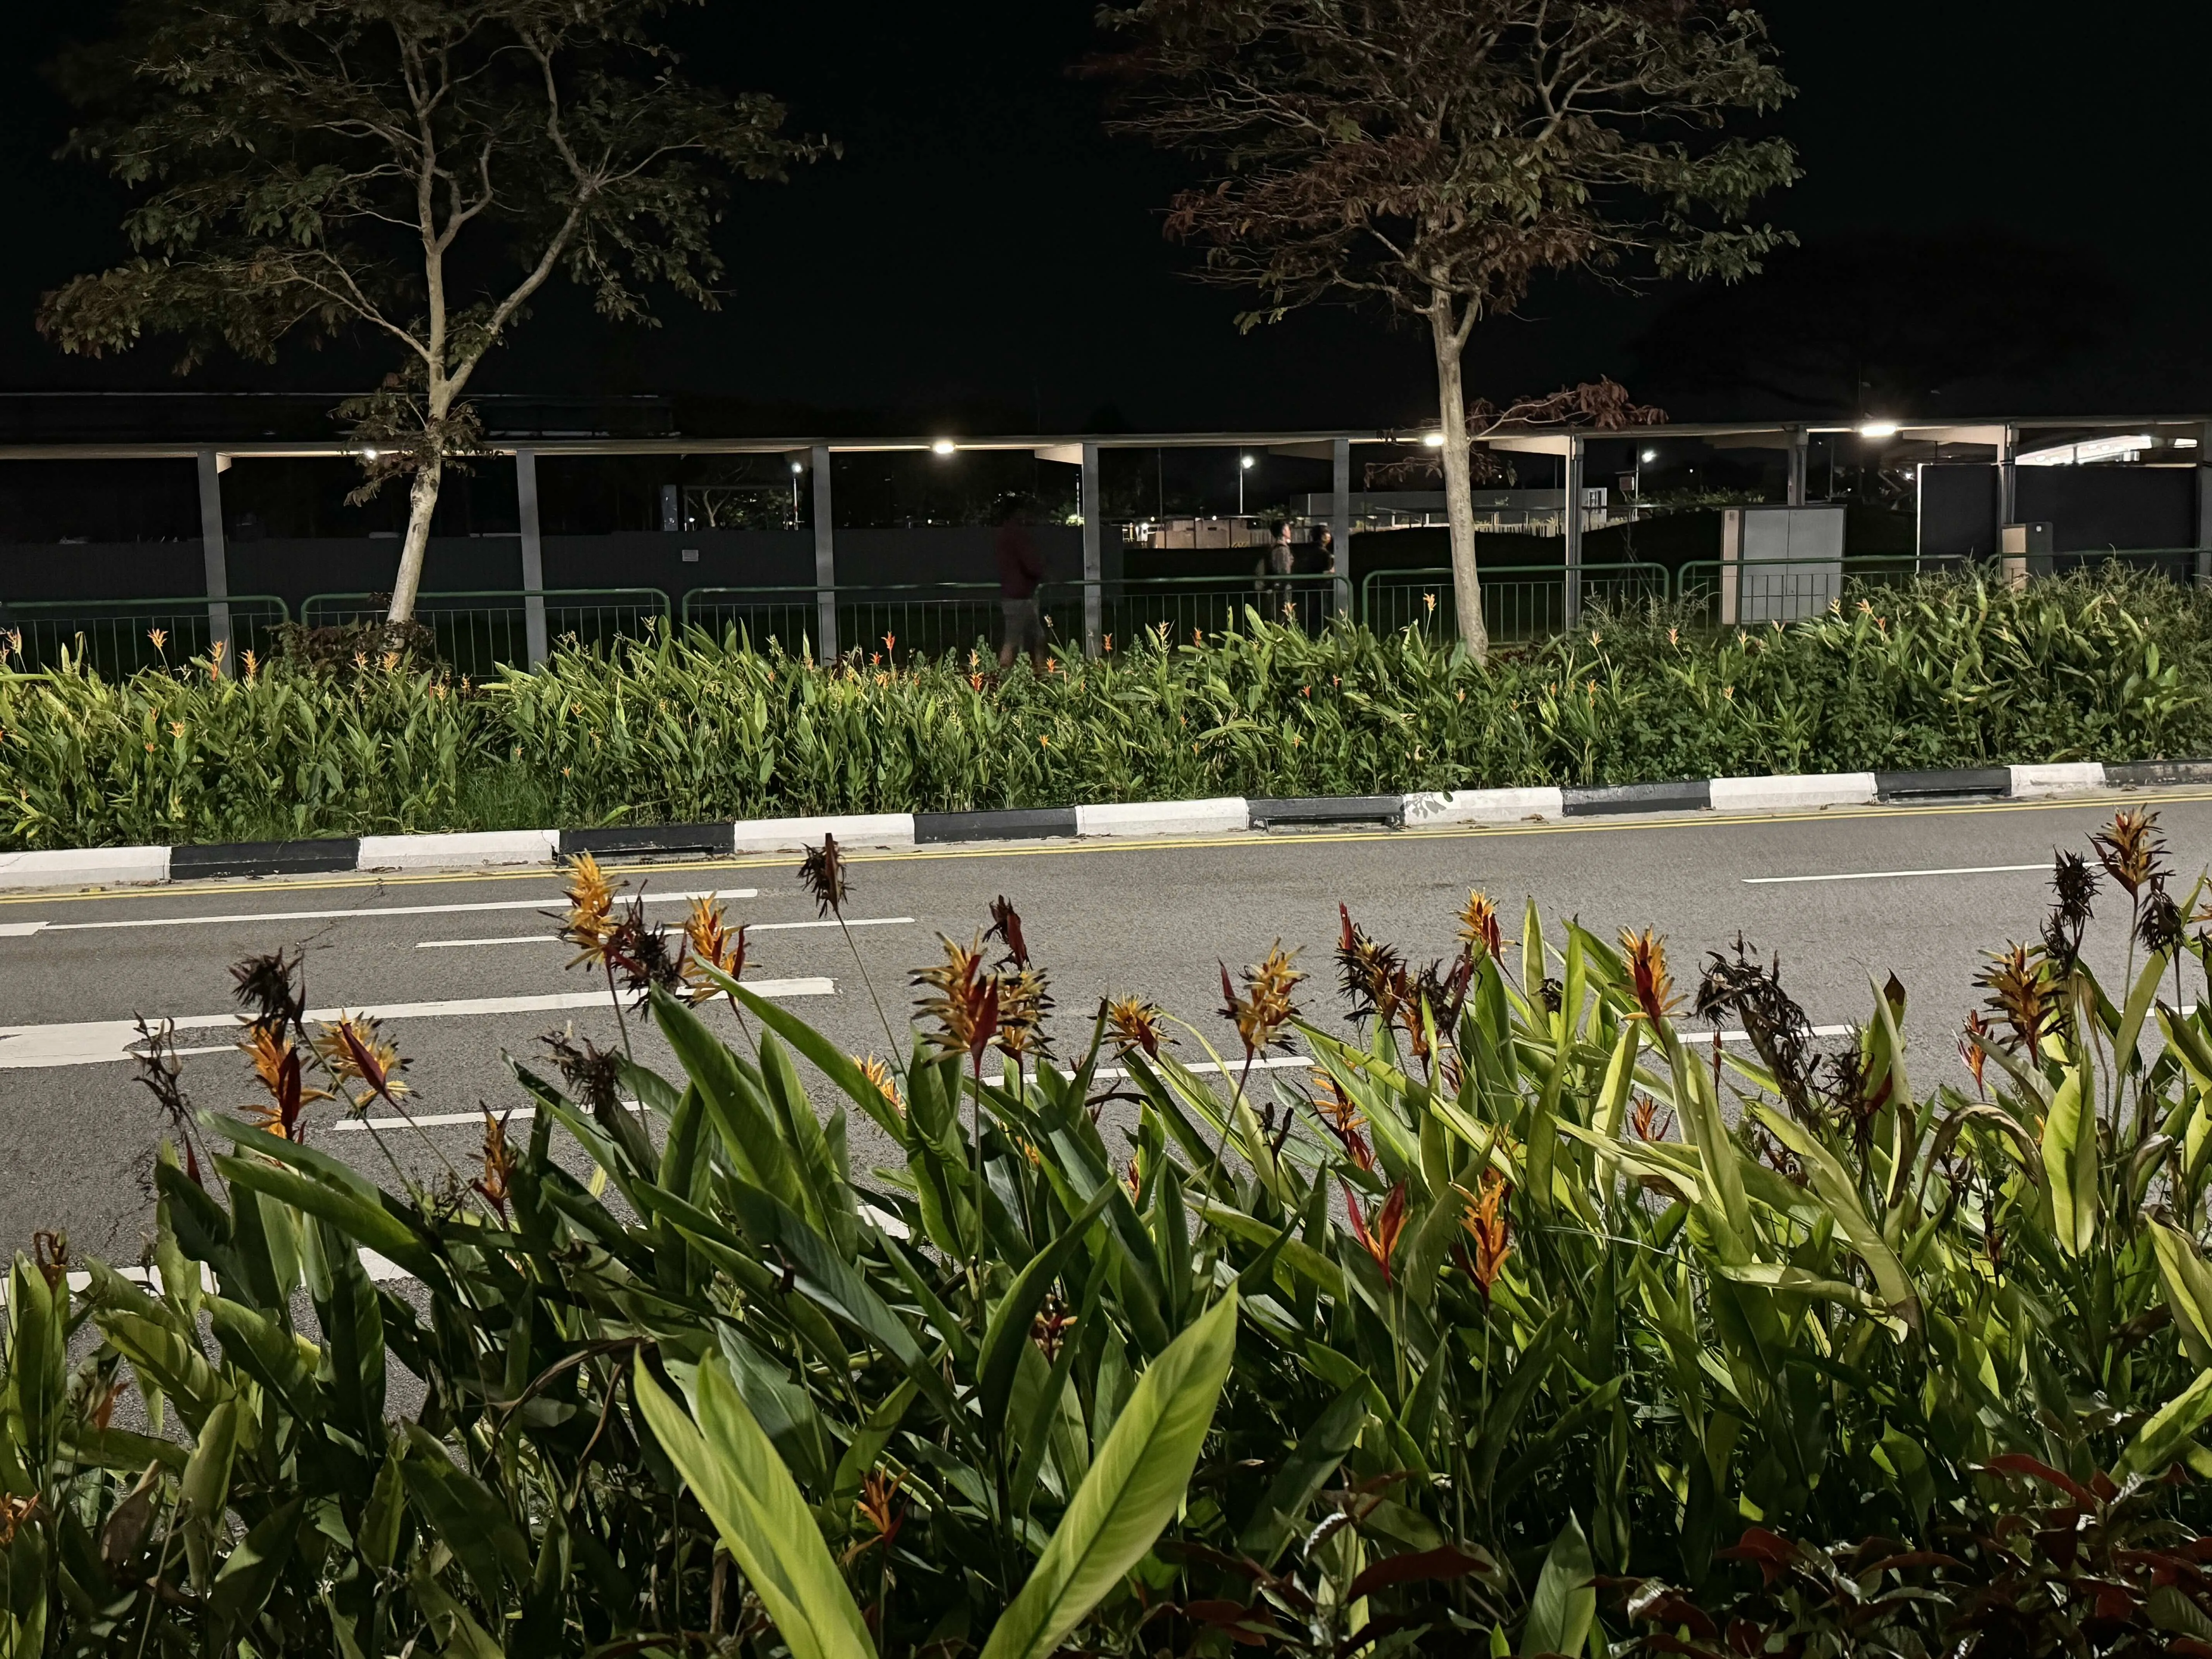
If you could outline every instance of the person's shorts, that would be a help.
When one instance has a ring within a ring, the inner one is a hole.
[[[1042,650],[1046,645],[1037,598],[1033,594],[1023,599],[1002,598],[1001,604],[1005,630],[1004,641],[1017,650],[1030,651]]]

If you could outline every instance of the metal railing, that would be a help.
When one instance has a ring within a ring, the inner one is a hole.
[[[125,675],[144,669],[175,666],[209,654],[219,637],[227,640],[226,652],[234,663],[248,649],[264,659],[276,650],[278,630],[291,619],[289,610],[281,597],[243,594],[216,601],[196,595],[141,599],[0,601],[0,661],[24,672],[44,672],[61,667],[64,656],[107,678]]]
[[[1520,643],[1559,633],[1566,626],[1566,573],[1563,565],[1479,568],[1486,628],[1493,641]],[[1447,636],[1456,631],[1456,597],[1449,568],[1395,569],[1371,570],[1361,582],[1358,616],[1375,632],[1390,632],[1412,625]],[[1667,600],[1669,578],[1663,567],[1640,562],[1583,566],[1579,610],[1613,609]]]
[[[1249,609],[1269,622],[1297,626],[1310,634],[1321,633],[1336,611],[1337,579],[1329,572],[1282,574],[1115,579],[1097,583],[1100,647],[1107,651],[1125,648],[1141,634],[1165,629],[1168,641],[1179,643],[1243,623]],[[1080,612],[1088,584],[1079,582],[1054,585],[1071,613]]]
[[[608,647],[619,640],[665,636],[672,623],[669,597],[658,588],[628,588],[461,591],[418,593],[414,616],[432,632],[438,656],[459,672],[482,677],[505,665],[527,665],[542,659],[549,647],[566,643],[589,647]],[[301,605],[300,623],[309,629],[380,621],[389,603],[388,594],[358,592],[312,594]]]
[[[682,626],[765,649],[772,641],[792,654],[859,652],[907,659],[975,651],[994,653],[1004,633],[1000,586],[994,582],[932,583],[694,588],[683,595],[678,613]],[[1068,619],[1054,611],[1052,594],[1042,588],[1038,597],[1048,634],[1066,636]],[[1080,637],[1079,599],[1073,632]]]

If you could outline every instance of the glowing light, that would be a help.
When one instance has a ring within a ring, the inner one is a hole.
[[[1645,449],[1640,453],[1640,461],[1645,464],[1656,462],[1658,458],[1658,452],[1655,449]]]
[[[1887,438],[1896,435],[1899,429],[1899,424],[1894,422],[1876,421],[1861,424],[1856,430],[1861,437],[1874,439]]]
[[[933,453],[939,456],[948,456],[955,453],[956,447],[951,439],[941,438],[933,442],[931,447]]]
[[[367,447],[362,452],[363,457],[367,461],[374,462],[379,459],[380,452],[375,447]]]
[[[1240,456],[1240,466],[1244,469],[1250,469],[1255,464],[1255,459],[1250,453],[1246,453]]]
[[[790,471],[794,476],[801,474],[804,470],[803,464],[795,460],[790,463]]]
[[[1422,442],[1425,447],[1433,448],[1442,448],[1445,443],[1444,435],[1440,432],[1431,432],[1424,435]]]

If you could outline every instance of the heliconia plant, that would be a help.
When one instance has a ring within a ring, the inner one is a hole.
[[[853,1055],[744,984],[748,945],[708,902],[669,933],[580,860],[562,933],[623,1000],[611,1042],[556,1032],[465,1169],[411,1119],[422,1083],[372,1019],[308,1020],[291,959],[240,964],[241,1046],[269,1105],[241,1116],[195,1111],[160,1030],[141,1066],[171,1125],[145,1272],[78,1263],[50,1236],[11,1269],[0,1417],[0,1654],[754,1654],[807,1659],[1048,1659],[1053,1654],[2033,1654],[2212,1649],[2212,1542],[2203,1534],[2212,1412],[2212,1036],[2203,884],[2176,887],[2151,813],[2123,811],[2084,854],[2061,854],[2041,937],[1993,951],[1941,1081],[1909,1050],[1905,988],[1875,985],[1867,1023],[1826,1043],[1748,943],[1710,956],[1681,990],[1660,937],[1507,920],[1473,892],[1451,957],[1417,964],[1340,909],[1332,963],[1346,1017],[1322,1017],[1310,967],[1285,948],[1224,981],[1218,1020],[1182,1023],[1134,994],[1054,1021],[1048,975],[1013,905],[916,975],[921,1029],[893,1055]],[[317,1143],[337,1114],[368,1120],[368,1146],[421,1133],[417,1179],[395,1155],[382,1185]],[[2132,943],[2116,996],[2083,963],[2083,940],[2118,908]],[[800,872],[823,910],[841,913],[854,876],[831,841]],[[856,1168],[856,1112],[891,1158]]]
[[[1378,634],[1340,621],[1314,635],[1248,611],[1229,629],[1194,638],[1141,630],[1096,659],[1057,648],[1043,672],[997,671],[988,640],[935,659],[864,647],[823,665],[799,641],[682,629],[601,648],[563,640],[540,669],[508,666],[477,683],[422,655],[200,657],[108,682],[74,660],[52,674],[27,675],[0,625],[0,848],[183,842],[1245,796],[1281,797],[2212,754],[2212,594],[2114,566],[2013,590],[1965,574],[1852,586],[1829,612],[1787,625],[1717,629],[1673,607],[1593,613],[1578,630],[1476,664],[1430,626]]]

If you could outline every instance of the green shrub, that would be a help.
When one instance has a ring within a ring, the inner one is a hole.
[[[1684,1030],[1661,941],[1524,921],[1518,942],[1471,896],[1457,957],[1419,971],[1346,920],[1334,965],[1364,1037],[1342,1042],[1299,1015],[1310,982],[1279,952],[1228,988],[1223,1043],[1135,999],[1103,1004],[1065,1056],[1046,1055],[1047,984],[1011,911],[995,917],[1004,957],[947,942],[905,1061],[857,1060],[726,975],[740,961],[710,908],[665,937],[580,862],[567,931],[670,1044],[674,1076],[564,1036],[515,1078],[530,1122],[487,1115],[480,1166],[380,1187],[313,1144],[331,1112],[404,1119],[404,1064],[367,1021],[306,1029],[293,963],[242,964],[246,1049],[270,1099],[254,1121],[194,1115],[157,1039],[143,1069],[174,1119],[145,1285],[94,1263],[80,1292],[51,1240],[12,1270],[0,1437],[0,1653],[936,1655],[1201,1653],[1602,1652],[2011,1653],[2189,1650],[2212,1617],[2203,1476],[2212,1475],[2212,1269],[2203,1255],[2212,1158],[2212,1029],[2196,887],[2171,895],[2154,820],[2126,814],[2054,875],[2060,897],[2039,942],[1993,953],[1953,1081],[1908,1079],[1902,986],[1878,987],[1868,1024],[1826,1054],[1771,971],[1747,950],[1704,964],[1693,1012],[1748,1033],[1749,1054]],[[2110,995],[2078,958],[2098,903],[2136,941]],[[898,1149],[894,1167],[856,1170],[847,1150],[854,1111]],[[1310,1074],[1251,1066],[1296,1035]],[[829,848],[804,872],[825,900],[842,894]],[[396,1421],[386,1387],[395,1367],[422,1401]],[[413,1276],[409,1287],[371,1280],[362,1249]]]
[[[881,664],[856,654],[828,667],[697,634],[599,651],[564,647],[538,672],[508,669],[481,686],[403,659],[261,665],[244,678],[204,661],[112,684],[81,672],[0,679],[0,845],[35,847],[724,818],[822,812],[986,808],[1129,799],[1348,793],[2212,753],[2212,596],[2116,568],[2009,592],[1955,578],[1873,590],[1820,620],[1714,635],[1664,611],[1595,617],[1583,633],[1498,657],[1486,671],[1418,629],[1382,638],[1343,624],[1315,639],[1258,618],[1194,646],[1148,635],[1106,657],[1001,674],[980,657]]]

